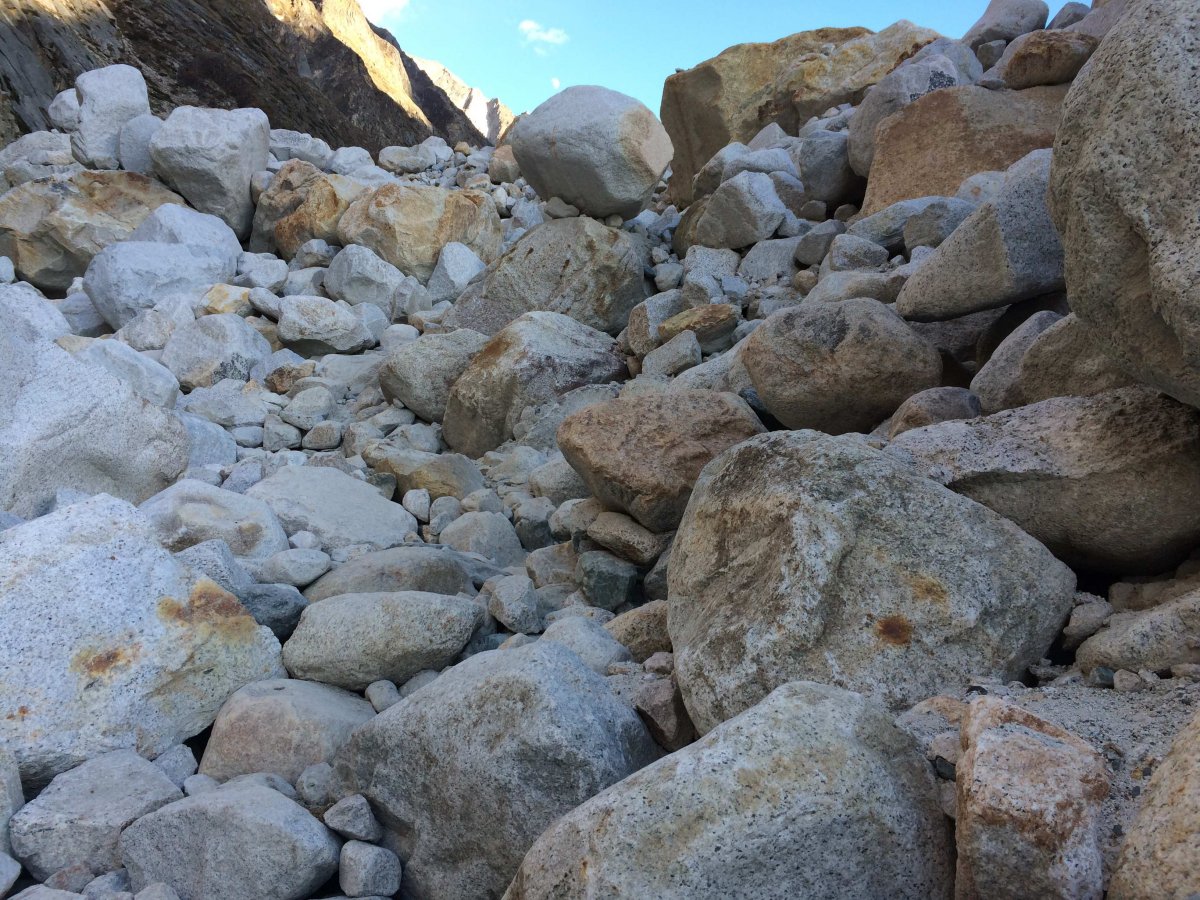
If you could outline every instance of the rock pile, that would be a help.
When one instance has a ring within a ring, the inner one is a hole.
[[[1190,76],[1200,28],[1189,0],[1069,4],[1051,23],[1042,0],[996,0],[961,41],[902,22],[882,32],[824,30],[732,50],[666,82],[662,123],[635,100],[599,87],[568,89],[516,123],[499,148],[431,139],[374,153],[275,128],[262,110],[180,107],[154,118],[141,72],[125,65],[87,72],[45,112],[52,124],[0,152],[0,894],[32,900],[299,900],[303,898],[868,897],[1186,897],[1200,892],[1196,791],[1200,690],[1200,446],[1196,184],[1200,120]]]

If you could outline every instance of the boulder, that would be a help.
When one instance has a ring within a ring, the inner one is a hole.
[[[1075,78],[1099,45],[1099,40],[1091,35],[1062,30],[1043,30],[1026,34],[1009,43],[1000,59],[990,72],[990,76],[1000,80],[1008,89],[1019,90],[1035,86],[1068,83]]]
[[[406,536],[417,531],[417,520],[398,503],[388,500],[373,486],[334,468],[322,466],[285,466],[245,491],[245,496],[262,501],[273,511],[289,534],[304,531],[314,533],[326,550],[362,544],[378,551],[402,543]]]
[[[854,299],[831,304],[804,304],[774,312],[746,340],[740,358],[764,407],[789,429],[814,428],[830,433],[870,430],[891,415],[909,396],[940,384],[943,364],[936,348],[917,334],[886,305],[871,299]]]
[[[645,269],[649,262],[645,243],[630,233],[608,227],[586,216],[552,220],[530,230],[512,245],[487,273],[459,299],[445,324],[468,328],[492,336],[525,312],[541,310],[564,314],[592,328],[615,335],[626,327],[632,310],[646,298]]]
[[[374,345],[377,341],[365,322],[348,304],[338,303],[319,296],[298,295],[284,297],[279,301],[278,334],[279,340],[293,350],[304,355],[316,356],[332,353],[357,353]]]
[[[162,364],[116,340],[95,341],[73,355],[79,359],[104,369],[128,385],[136,395],[152,404],[169,409],[173,409],[179,396],[180,384],[174,374]]]
[[[558,819],[528,851],[505,900],[610,896],[673,898],[708,896],[769,898],[846,897],[949,898],[953,892],[952,844],[913,741],[894,726],[886,711],[856,693],[807,681],[777,687],[765,700],[690,745],[636,773]]]
[[[46,291],[65,291],[76,277],[83,275],[93,258],[108,245],[128,239],[148,215],[163,204],[181,204],[184,199],[153,180],[132,172],[84,172],[62,179],[29,181],[0,196],[0,255],[11,259],[19,276]]]
[[[188,466],[190,439],[179,417],[138,397],[131,386],[102,367],[73,357],[54,344],[42,341],[27,342],[12,333],[0,336],[0,508],[19,516],[36,516],[48,511],[59,488],[90,493],[104,492],[138,503],[170,485]]]
[[[1196,639],[1200,631],[1200,593],[1191,591],[1147,609],[1118,612],[1107,619],[1103,627],[1077,647],[1076,661],[1082,671],[1089,674],[1100,666],[1114,670],[1165,672],[1175,666],[1200,664],[1200,649]]]
[[[558,444],[570,465],[579,473],[593,495],[609,508],[625,511],[653,532],[672,531],[678,524],[700,471],[710,460],[732,446],[766,430],[748,405],[734,394],[703,391],[681,391],[627,396],[587,407],[569,416],[558,429]]]
[[[369,303],[380,308],[390,320],[393,316],[395,299],[405,276],[394,266],[382,259],[366,247],[351,245],[340,250],[330,263],[323,284],[325,290],[334,300],[342,300],[351,305]]]
[[[373,718],[375,712],[370,703],[356,695],[329,685],[290,679],[270,679],[249,684],[233,694],[222,707],[216,718],[199,767],[200,773],[222,781],[241,775],[263,772],[276,774],[294,784],[307,766],[330,761],[356,727]]]
[[[797,678],[816,678],[881,699],[895,709],[959,684],[971,673],[1011,680],[1044,656],[1071,608],[1076,577],[1041,545],[1001,516],[948,490],[852,436],[830,437],[811,432],[790,432],[755,437],[717,458],[701,473],[672,549],[669,580],[669,625],[678,680],[689,712],[701,734],[754,704],[778,685]]]
[[[471,572],[482,564],[446,548],[421,545],[410,545],[364,554],[343,564],[316,581],[305,590],[306,597],[313,602],[342,594],[406,591],[419,591],[451,595],[474,592]],[[490,566],[482,566],[490,571],[479,580],[491,576]]]
[[[19,810],[10,822],[13,853],[36,879],[44,881],[60,870],[82,864],[97,873],[111,871],[121,867],[118,842],[122,830],[140,817],[182,797],[180,790],[159,766],[128,749],[103,754],[55,777],[46,789]]]
[[[452,386],[469,366],[472,360],[488,342],[487,336],[466,327],[444,334],[425,334],[391,352],[380,372],[379,381],[385,398],[394,402],[398,401],[425,421],[440,423],[443,419]]]
[[[1187,71],[1200,30],[1193,5],[1185,0],[1166,0],[1156,3],[1132,3],[1073,86],[1056,145],[1050,192],[1051,210],[1062,234],[1066,257],[1066,279],[1072,309],[1091,329],[1103,349],[1136,378],[1192,405],[1200,405],[1200,331],[1195,312],[1200,303],[1200,287],[1193,262],[1200,246],[1200,199],[1191,188],[1200,173],[1200,151],[1194,138],[1200,126],[1200,104]]]
[[[162,350],[161,361],[178,379],[183,388],[208,387],[221,380],[229,378],[245,381],[249,379],[251,370],[271,355],[271,344],[241,316],[231,313],[205,316],[176,328]]]
[[[984,13],[963,38],[963,42],[973,49],[977,49],[982,44],[998,40],[1010,42],[1022,35],[1045,28],[1049,14],[1049,8],[1043,0],[990,0]]]
[[[84,279],[84,290],[104,320],[115,329],[125,326],[141,313],[166,300],[182,300],[192,308],[212,285],[229,281],[234,276],[234,268],[222,248],[208,245],[166,243],[129,240],[109,246],[96,255],[88,266]]]
[[[636,713],[611,693],[603,678],[590,670],[567,648],[549,640],[527,646],[473,655],[357,730],[338,757],[334,768],[346,793],[363,793],[388,831],[384,843],[404,861],[404,889],[408,897],[454,900],[501,895],[516,872],[526,851],[555,819],[654,760],[658,753]],[[483,807],[491,811],[485,818],[474,814]]]
[[[1060,291],[1064,288],[1063,249],[1046,203],[1052,154],[1051,150],[1036,150],[1009,168],[998,196],[982,205],[960,225],[908,279],[896,298],[896,311],[905,318],[925,321],[955,318]]]
[[[573,86],[559,92],[518,121],[509,140],[521,173],[542,198],[557,197],[579,208],[586,215],[601,219],[614,215],[630,219],[644,208],[652,191],[672,160],[673,150],[669,136],[654,114],[635,98],[598,86]]]
[[[954,196],[965,179],[985,171],[1005,170],[1034,150],[1053,146],[1067,85],[1037,87],[1022,91],[991,90],[971,84],[937,90],[920,98],[879,124],[875,134],[875,150],[863,211],[871,215],[901,200],[930,196]]]
[[[339,242],[343,244],[362,244],[406,274],[414,276],[423,284],[428,282],[443,246],[451,241],[464,244],[488,264],[497,257],[501,243],[500,220],[490,196],[475,190],[451,191],[444,188],[406,183],[384,185],[352,202],[340,219],[338,225]]]
[[[78,103],[78,116],[76,128],[71,136],[72,152],[80,162],[93,168],[116,169],[120,167],[119,154],[119,140],[121,131],[126,122],[138,116],[150,113],[147,85],[140,70],[128,65],[113,65],[84,72],[75,79],[75,91]]]
[[[337,870],[340,843],[334,834],[299,804],[261,783],[245,782],[186,797],[139,819],[121,835],[121,855],[135,892],[161,882],[171,887],[181,900],[299,900],[312,896]]]
[[[473,510],[464,513],[442,528],[438,538],[442,543],[463,553],[476,554],[486,559],[492,560],[500,567],[521,566],[526,554],[514,527],[504,513]]]
[[[249,236],[255,209],[250,190],[251,177],[266,168],[269,156],[270,130],[266,115],[259,109],[215,109],[181,106],[173,110],[151,140],[149,149],[156,173],[167,183],[173,186],[198,210],[221,218],[241,239]]]
[[[41,786],[57,774],[107,751],[129,748],[151,757],[208,727],[226,698],[244,684],[280,673],[279,645],[268,629],[259,627],[235,598],[207,579],[198,579],[159,544],[153,530],[130,504],[101,494],[0,533],[0,565],[6,573],[6,589],[0,596],[0,615],[6,623],[6,639],[0,647],[0,672],[11,696],[21,698],[20,714],[0,720],[0,741],[15,752],[26,784]]]
[[[338,243],[338,223],[351,203],[368,190],[364,183],[343,176],[326,174],[309,162],[293,159],[283,165],[260,197],[255,210],[249,248],[251,252],[278,251],[283,258],[291,260],[305,243],[315,239]]]
[[[485,270],[486,265],[473,250],[461,243],[451,242],[443,246],[439,254],[437,263],[428,283],[428,289],[434,303],[447,302],[454,302],[478,274]]]
[[[961,726],[961,750],[956,763],[956,897],[1003,897],[1018,893],[1027,896],[1073,898],[1102,896],[1104,876],[1100,844],[1101,804],[1109,790],[1108,768],[1104,757],[1084,740],[998,697],[976,696],[967,704]]]
[[[211,540],[222,540],[235,556],[257,559],[265,559],[288,549],[287,534],[268,505],[259,499],[189,478],[178,482],[140,504],[139,511],[154,529],[160,542],[172,552],[182,551],[199,543]]]
[[[384,679],[401,684],[422,670],[443,668],[458,656],[482,620],[482,607],[470,599],[413,591],[388,593],[348,594],[328,598],[306,607],[298,626],[284,647],[284,663],[293,676],[360,691],[370,683]]]
[[[616,342],[609,336],[561,314],[550,312],[530,312],[522,315],[492,338],[474,358],[450,391],[443,423],[445,440],[450,447],[475,459],[512,437],[514,427],[525,409],[558,399],[579,386],[620,380],[626,376],[625,364]]]
[[[870,89],[850,120],[848,131],[849,143],[849,162],[855,172],[864,177],[869,174],[875,151],[875,132],[879,123],[923,96],[943,88],[979,82],[984,70],[968,47],[958,42],[941,38],[924,47],[911,59],[904,62]]]
[[[886,435],[889,440],[907,431],[944,421],[976,418],[983,414],[979,398],[968,389],[955,387],[941,387],[929,389],[913,395],[898,408],[887,424]]]
[[[740,249],[770,238],[784,220],[788,212],[779,197],[769,176],[755,172],[743,172],[723,183],[709,198],[694,207],[696,218],[687,225],[680,224],[680,233],[689,228],[690,243],[713,248]]]
[[[1140,810],[1127,835],[1117,866],[1110,883],[1108,896],[1114,900],[1129,900],[1151,896],[1187,896],[1200,890],[1200,861],[1195,837],[1200,808],[1200,714],[1176,736],[1168,754],[1151,777]]]
[[[1179,563],[1200,540],[1200,513],[1192,499],[1200,494],[1200,413],[1143,388],[1126,388],[1089,397],[1057,398],[970,421],[943,423],[911,431],[895,439],[892,446],[928,467],[937,480],[1013,521],[1071,565],[1115,574],[1161,572]]]
[[[795,34],[772,43],[739,44],[690,69],[670,75],[664,84],[661,110],[662,122],[673,143],[671,198],[682,206],[692,199],[692,178],[717,151],[734,141],[749,143],[766,125],[775,122],[788,134],[795,134],[808,119],[842,103],[858,103],[867,89],[915,52],[938,37],[937,33],[903,20],[876,34],[861,28],[829,28]]]

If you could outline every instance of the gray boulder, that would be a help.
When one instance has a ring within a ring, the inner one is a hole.
[[[104,369],[128,385],[137,396],[156,406],[173,409],[179,396],[180,384],[175,375],[165,366],[146,355],[117,340],[96,341],[74,354],[80,360]]]
[[[39,515],[47,510],[60,487],[89,493],[106,492],[138,503],[172,483],[188,466],[189,444],[187,430],[175,415],[138,397],[129,384],[115,377],[104,368],[75,358],[59,347],[44,341],[26,342],[14,334],[0,335],[0,508],[22,517]]]
[[[156,882],[166,883],[183,900],[304,900],[336,872],[340,847],[337,837],[300,805],[269,787],[251,782],[231,785],[176,801],[138,820],[121,835],[121,856],[135,891],[141,891]]]
[[[220,251],[225,271],[234,273],[243,252],[237,236],[227,224],[217,217],[175,203],[159,206],[145,218],[129,237],[133,241],[186,245]]]
[[[390,353],[380,373],[379,382],[386,399],[400,402],[427,422],[442,422],[452,386],[468,367],[475,356],[488,343],[488,337],[468,328],[460,328],[445,334],[425,334]]]
[[[288,549],[288,537],[278,519],[267,504],[254,497],[216,487],[194,479],[183,479],[140,504],[139,510],[155,530],[160,541],[169,550],[180,551],[202,542],[217,539],[223,541],[236,556],[263,559]]]
[[[124,124],[137,116],[151,113],[146,83],[140,71],[130,65],[113,65],[80,74],[75,82],[75,91],[78,101],[78,120],[76,129],[71,136],[72,151],[79,161],[93,168],[116,169],[120,167],[119,152],[119,137]]]
[[[114,328],[121,328],[143,311],[152,308],[167,299],[181,298],[194,306],[213,284],[230,281],[235,274],[235,263],[231,263],[223,248],[209,245],[179,244],[130,240],[109,245],[97,254],[88,266],[84,278],[84,290],[102,317]]]
[[[528,851],[505,899],[580,898],[602,895],[686,900],[700,896],[769,898],[842,897],[949,898],[953,892],[952,843],[915,744],[894,725],[886,711],[856,693],[809,682],[794,682],[777,688],[762,702],[714,730],[698,742],[634,774],[558,819]]]
[[[394,300],[406,276],[401,271],[366,247],[353,244],[340,250],[330,263],[323,282],[325,291],[335,300],[342,300],[352,305],[370,303],[380,308],[391,320],[394,313]]]
[[[769,176],[754,172],[743,172],[723,183],[703,204],[697,204],[698,215],[693,224],[692,240],[703,247],[737,249],[749,246],[771,237],[787,215],[787,210],[780,199]]]
[[[562,397],[577,386],[621,380],[628,374],[617,344],[609,336],[561,314],[550,312],[532,312],[522,315],[493,338],[475,357],[451,390],[443,422],[445,441],[454,449],[476,459],[513,436],[513,430],[525,410]]]
[[[0,719],[0,741],[15,752],[26,784],[38,785],[93,756],[127,747],[152,757],[209,726],[225,698],[244,684],[280,673],[279,645],[267,629],[258,626],[234,597],[206,579],[199,579],[161,547],[150,525],[127,503],[101,494],[0,533],[0,567],[7,573],[6,590],[0,594],[0,615],[6,623],[6,637],[0,648],[0,676],[13,696],[29,698],[23,715]]]
[[[376,680],[386,680],[401,684],[424,669],[440,669],[454,661],[483,620],[483,607],[471,599],[413,591],[389,593],[345,594],[309,604],[284,648],[284,663],[293,676],[360,691]]]
[[[246,490],[246,496],[262,501],[273,511],[289,534],[304,531],[313,532],[326,550],[361,544],[377,550],[401,544],[407,535],[418,530],[416,519],[398,503],[388,500],[373,486],[333,468],[321,466],[286,466]]]
[[[253,368],[271,355],[271,344],[240,316],[230,313],[203,316],[174,330],[161,355],[162,364],[168,368],[185,388],[208,387],[221,380],[231,378],[243,381],[248,379]]]
[[[987,202],[963,222],[910,277],[897,296],[896,309],[905,318],[927,321],[953,318],[1059,291],[1064,288],[1063,249],[1046,203],[1052,152],[1038,149],[1013,165],[1007,172],[999,197]]]
[[[453,302],[459,297],[473,279],[487,266],[470,247],[458,242],[448,242],[441,250],[433,273],[430,277],[428,288],[434,303],[445,301]]]
[[[669,627],[678,681],[689,713],[701,734],[756,703],[777,686],[797,678],[814,678],[874,696],[894,709],[957,686],[972,674],[1014,679],[1045,654],[1071,608],[1076,576],[1045,548],[1002,516],[943,487],[853,436],[831,437],[812,432],[790,432],[755,437],[715,459],[702,473],[672,548],[669,578]]]
[[[79,766],[55,777],[48,787],[15,814],[10,823],[13,853],[35,878],[44,881],[60,869],[82,864],[96,872],[107,872],[121,867],[118,842],[122,830],[142,816],[182,797],[182,793],[160,767],[130,750],[117,750],[91,759]]]
[[[266,168],[269,156],[270,130],[266,115],[258,109],[205,109],[183,106],[172,112],[150,142],[150,153],[157,174],[180,193],[198,210],[218,216],[241,238],[248,237],[255,208],[250,191],[250,183],[254,174]]]
[[[418,591],[451,595],[474,592],[472,573],[478,569],[480,582],[494,574],[493,567],[447,548],[415,544],[364,554],[343,564],[316,581],[305,592],[310,601],[315,602],[342,594],[406,591]]]
[[[336,302],[317,296],[296,295],[285,297],[279,301],[278,338],[291,349],[303,355],[314,356],[332,353],[356,353],[375,345],[377,340],[361,318],[354,313],[350,305]]]
[[[647,731],[631,707],[614,697],[602,677],[589,670],[574,653],[554,642],[540,641],[526,647],[474,655],[359,728],[334,765],[346,793],[361,792],[380,815],[387,833],[384,844],[398,853],[405,865],[404,890],[408,897],[452,900],[501,895],[516,872],[526,851],[553,821],[592,796],[653,761],[657,754]]]
[[[1126,3],[1111,0],[1087,17],[1120,17],[1068,94],[1057,139],[1051,178],[1051,206],[1066,249],[1066,279],[1072,310],[1094,333],[1101,347],[1140,382],[1150,384],[1191,405],[1200,405],[1200,326],[1196,320],[1200,291],[1194,263],[1200,246],[1200,196],[1192,187],[1200,176],[1200,148],[1194,138],[1200,128],[1200,104],[1189,69],[1200,30],[1194,3],[1184,0]]]
[[[625,328],[632,310],[646,298],[645,268],[649,260],[643,240],[584,216],[549,221],[525,233],[495,264],[486,275],[460,298],[445,323],[494,335],[526,311],[543,310],[564,314],[586,325],[615,335]]]
[[[673,146],[665,129],[649,109],[631,97],[597,86],[574,86],[557,93],[520,120],[513,132],[510,144],[521,173],[542,198],[559,197],[590,215],[601,219],[614,214],[630,219],[642,210],[673,157]]]
[[[1089,397],[1056,398],[967,422],[949,422],[911,431],[897,438],[892,447],[913,455],[940,482],[1012,520],[1072,565],[1113,573],[1149,573],[1163,571],[1179,563],[1200,539],[1200,512],[1193,500],[1200,492],[1200,412],[1143,388],[1126,388]]]
[[[974,50],[982,44],[998,40],[1010,41],[1024,34],[1045,28],[1049,14],[1049,8],[1043,0],[991,0],[984,13],[961,40]]]

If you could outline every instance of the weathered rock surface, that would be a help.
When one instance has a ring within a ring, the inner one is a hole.
[[[1107,572],[1158,572],[1178,563],[1200,538],[1200,519],[1192,499],[1200,494],[1200,460],[1197,456],[1200,422],[1195,410],[1142,388],[1128,388],[1085,398],[1057,398],[967,422],[947,422],[901,434],[892,445],[930,468],[932,477],[1012,520],[1070,564]]]
[[[385,679],[401,685],[422,670],[438,670],[451,663],[467,643],[482,620],[482,607],[470,599],[413,591],[389,593],[347,594],[331,597],[307,606],[295,631],[284,646],[283,661],[294,677],[361,691],[372,682]]]
[[[446,334],[426,334],[392,352],[380,372],[380,386],[386,398],[399,401],[427,422],[439,422],[443,419],[452,386],[469,366],[472,359],[488,342],[487,336],[469,328],[461,328]]]
[[[451,191],[443,188],[411,184],[386,184],[352,202],[338,220],[338,235],[342,244],[362,244],[409,276],[413,276],[425,284],[432,274],[442,247],[451,241],[464,244],[486,262],[495,260],[501,245],[500,221],[490,197],[478,191]]]
[[[591,796],[651,762],[657,756],[649,736],[634,712],[611,693],[606,684],[569,650],[551,641],[516,649],[479,654],[464,661],[358,730],[339,756],[335,767],[343,783],[368,798],[388,833],[385,841],[404,861],[404,890],[414,897],[468,898],[487,892],[498,896],[510,882],[527,850],[550,823]],[[494,811],[486,820],[468,813],[482,804]]]
[[[615,335],[625,328],[633,308],[647,298],[644,271],[649,261],[646,247],[639,239],[586,216],[548,221],[521,237],[492,267],[477,286],[470,287],[445,322],[493,336],[525,312],[542,310],[563,314],[593,328]]]
[[[6,623],[6,639],[0,647],[0,677],[24,712],[0,720],[0,739],[16,753],[25,781],[39,785],[71,767],[107,751],[128,748],[152,756],[208,727],[227,696],[246,683],[280,672],[278,643],[268,630],[257,625],[235,598],[206,579],[199,580],[160,546],[152,529],[127,503],[102,495],[74,504],[0,534],[0,565],[6,573],[6,589],[0,596],[0,610]]]
[[[122,830],[142,816],[168,803],[182,798],[182,794],[161,768],[130,750],[117,750],[94,758],[56,777],[44,791],[19,810],[10,822],[13,852],[34,877],[44,881],[60,870],[75,865],[83,865],[95,872],[110,871],[121,867],[118,843]]]
[[[198,771],[223,782],[237,776],[261,772],[275,773],[294,784],[307,766],[329,761],[347,740],[354,729],[374,716],[374,707],[360,697],[330,685],[291,679],[269,679],[250,684],[237,691],[224,703],[215,721]]]
[[[1200,160],[1194,137],[1200,127],[1200,105],[1182,68],[1200,36],[1200,25],[1186,0],[1134,4],[1109,34],[1072,90],[1055,150],[1050,202],[1066,249],[1066,275],[1073,311],[1094,331],[1102,347],[1133,375],[1192,405],[1200,405],[1200,370],[1195,349],[1200,343],[1195,317],[1200,295],[1192,261],[1200,244],[1200,199],[1184,186],[1194,183]],[[1164,120],[1148,115],[1149,103],[1166,104],[1173,114]]]
[[[445,440],[450,447],[471,457],[478,457],[509,439],[520,416],[528,408],[557,399],[581,385],[619,380],[627,375],[624,361],[615,342],[607,335],[558,313],[533,312],[524,314],[496,335],[475,357],[450,392],[443,423]]]
[[[794,431],[753,438],[718,458],[701,473],[672,549],[669,583],[669,626],[679,681],[689,713],[701,734],[754,704],[778,685],[797,678],[816,678],[903,706],[959,683],[966,673],[993,672],[1009,680],[1042,657],[1070,610],[1075,576],[1042,546],[1004,518],[941,487],[855,438]]]
[[[964,179],[982,172],[1004,170],[1034,150],[1053,146],[1067,86],[1043,86],[1017,92],[993,91],[972,84],[936,91],[922,97],[879,125],[876,134],[876,149],[863,208],[868,214],[877,212],[901,200],[929,196],[954,196]]]
[[[701,895],[777,898],[839,896],[950,897],[953,883],[949,837],[914,745],[882,709],[855,693],[808,682],[794,682],[778,688],[759,704],[717,728],[700,741],[636,773],[560,818],[532,845],[506,895],[506,900],[589,897],[600,893],[630,897],[689,898]]]
[[[734,394],[699,391],[676,392],[625,397],[586,408],[568,417],[558,430],[558,444],[570,465],[582,476],[592,493],[608,507],[625,511],[655,533],[673,530],[678,524],[700,471],[710,460],[732,446],[765,430],[749,406]]]
[[[135,502],[143,501],[175,480],[188,465],[189,437],[178,417],[137,397],[131,387],[99,366],[80,361],[53,344],[41,341],[25,342],[12,333],[0,336],[0,508],[21,516],[34,516],[46,512],[59,488],[95,493],[104,492]]]
[[[920,391],[939,385],[943,364],[935,347],[917,334],[887,306],[873,299],[852,299],[838,303],[801,305],[774,312],[747,340],[739,356],[765,408],[788,428],[813,428],[832,433],[870,430],[892,414],[903,401]]]
[[[522,174],[543,198],[559,197],[588,215],[601,219],[614,214],[630,219],[644,208],[652,190],[672,160],[673,149],[669,136],[652,112],[637,100],[611,90],[594,86],[572,86],[556,94],[520,120],[509,140]]]
[[[139,507],[139,511],[149,522],[166,548],[175,552],[205,541],[217,539],[224,541],[236,556],[263,559],[288,549],[287,535],[274,513],[261,500],[191,479],[184,479],[152,497]]]
[[[1100,897],[1103,892],[1104,877],[1100,845],[1100,805],[1109,791],[1108,767],[1099,752],[1080,738],[999,698],[980,696],[968,703],[961,727],[961,751],[956,766],[957,807],[956,828],[957,868],[954,893],[959,897]]]
[[[301,900],[312,895],[336,870],[340,847],[335,835],[295,801],[264,785],[251,782],[223,787],[176,801],[136,821],[121,836],[121,856],[135,891],[154,883],[166,883],[183,900],[245,900],[248,896],[268,900]]]

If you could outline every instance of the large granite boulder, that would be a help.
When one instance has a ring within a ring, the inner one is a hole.
[[[1051,175],[1050,202],[1066,251],[1066,279],[1072,310],[1092,329],[1102,347],[1133,375],[1190,404],[1200,406],[1200,285],[1194,262],[1200,252],[1200,197],[1192,187],[1200,176],[1200,150],[1195,137],[1200,128],[1200,101],[1190,72],[1200,28],[1194,4],[1184,0],[1132,3],[1078,78],[1066,103]]]
[[[993,674],[1010,681],[1044,656],[1071,608],[1076,576],[1044,547],[997,513],[946,489],[854,436],[831,437],[812,432],[789,432],[755,437],[715,459],[702,471],[673,545],[669,575],[669,624],[679,682],[689,713],[701,734],[754,704],[780,684],[805,677],[855,690],[900,708],[959,684],[970,675]]]

